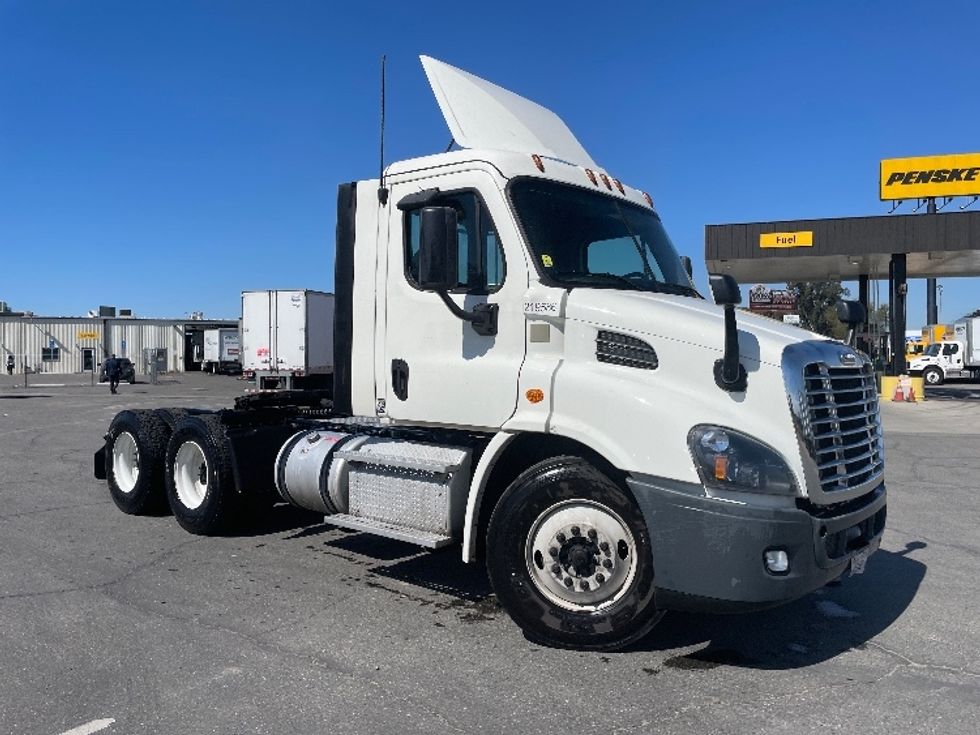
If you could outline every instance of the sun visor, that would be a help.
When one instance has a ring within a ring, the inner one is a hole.
[[[481,148],[542,155],[589,168],[598,167],[564,122],[552,111],[483,79],[430,57],[420,56],[421,61],[433,92],[455,142],[463,148]]]

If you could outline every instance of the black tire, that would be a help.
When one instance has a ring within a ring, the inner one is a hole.
[[[234,480],[227,437],[219,416],[213,414],[185,415],[176,424],[167,446],[165,479],[168,503],[177,521],[188,532],[203,535],[216,535],[229,530],[237,514],[238,498]]]
[[[645,636],[664,614],[655,607],[654,573],[650,539],[643,516],[631,495],[589,463],[577,457],[563,456],[541,462],[520,475],[503,494],[490,519],[487,541],[487,569],[498,600],[530,639],[547,645],[588,650],[617,650]],[[532,550],[569,516],[579,519],[563,537],[560,529],[553,538],[567,540],[546,543],[548,552],[559,552],[556,559]],[[598,548],[606,538],[611,540],[612,554]],[[620,544],[626,544],[626,556],[619,554]],[[560,589],[571,579],[572,590]],[[609,561],[612,570],[600,568]],[[580,586],[585,581],[589,586],[585,592]]]
[[[930,386],[941,386],[944,382],[944,377],[943,372],[939,367],[932,366],[925,369],[922,374],[924,383]]]
[[[152,410],[124,410],[116,415],[111,423],[106,437],[105,472],[112,499],[118,508],[128,514],[136,515],[159,512],[166,507],[164,481],[164,463],[169,431],[166,425]]]

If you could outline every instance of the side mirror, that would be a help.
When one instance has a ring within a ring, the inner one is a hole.
[[[685,271],[689,278],[693,280],[693,267],[692,262],[690,257],[686,256],[680,256],[680,259]]]
[[[852,329],[857,325],[865,323],[866,319],[866,308],[858,301],[846,301],[842,300],[837,302],[836,307],[836,313],[841,322],[848,325]]]
[[[458,267],[458,246],[457,211],[451,207],[434,206],[422,208],[421,212],[418,280],[420,288],[427,291],[447,291],[459,286]]]
[[[741,292],[737,283],[731,275],[725,274],[709,274],[709,283],[716,304],[722,306],[737,305],[741,303]]]
[[[865,307],[858,301],[848,301],[842,300],[837,302],[836,311],[838,318],[849,327],[849,330],[846,342],[850,345],[854,346],[855,339],[855,328],[859,325],[863,325],[866,321],[867,315]]]

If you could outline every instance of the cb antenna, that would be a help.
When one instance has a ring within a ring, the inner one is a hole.
[[[385,186],[384,177],[384,141],[385,119],[385,90],[386,68],[386,55],[382,55],[381,62],[381,83],[380,106],[380,163],[379,180],[378,199],[382,206],[387,205],[388,195],[388,190]]]

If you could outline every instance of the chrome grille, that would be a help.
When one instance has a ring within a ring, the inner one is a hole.
[[[656,369],[659,363],[657,355],[652,346],[640,339],[631,336],[609,331],[602,330],[597,333],[596,344],[596,359],[601,362],[649,370]]]
[[[815,462],[821,488],[827,494],[866,484],[880,476],[884,469],[883,445],[881,436],[876,382],[872,366],[866,363],[852,367],[831,367],[823,363],[814,363],[804,367],[806,406],[804,426],[812,457]]]

